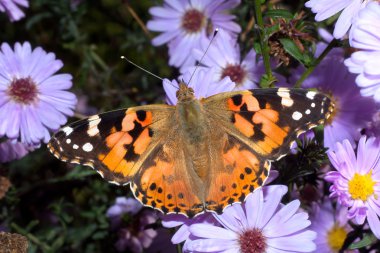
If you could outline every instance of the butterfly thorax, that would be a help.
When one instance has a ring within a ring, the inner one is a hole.
[[[177,93],[178,102],[177,103],[177,115],[181,138],[188,153],[191,157],[193,168],[200,178],[205,182],[207,179],[207,172],[205,168],[207,168],[209,163],[208,148],[209,142],[207,141],[208,137],[207,126],[208,122],[205,117],[202,104],[199,100],[195,98],[193,89],[189,87],[184,83],[180,83],[180,87]]]

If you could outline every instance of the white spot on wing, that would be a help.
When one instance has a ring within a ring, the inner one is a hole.
[[[91,143],[87,143],[83,145],[82,148],[85,152],[91,152],[93,149],[93,145]]]
[[[306,97],[310,98],[309,99],[313,100],[315,96],[317,93],[314,91],[309,91],[306,93]]]
[[[80,147],[78,145],[74,144],[73,147],[73,149],[78,149]]]
[[[306,113],[307,115],[311,113],[310,109],[308,109],[305,111],[305,115]]]
[[[98,125],[101,121],[101,120],[98,115],[94,115],[90,117],[89,118],[89,124],[87,132],[88,135],[92,137],[98,134],[99,132]]]
[[[62,130],[66,135],[66,136],[70,135],[73,131],[73,128],[72,128],[68,126],[64,127]]]
[[[69,144],[71,143],[71,139],[66,139],[66,143]]]
[[[298,121],[298,120],[302,118],[302,113],[301,113],[297,111],[295,111],[292,115],[292,117],[293,119]]]
[[[290,98],[290,94],[289,89],[285,88],[279,88],[277,92],[277,95],[281,97],[281,104],[284,106],[289,107],[293,105],[294,101]]]
[[[312,107],[314,108],[315,107],[315,103],[312,103],[311,106]]]

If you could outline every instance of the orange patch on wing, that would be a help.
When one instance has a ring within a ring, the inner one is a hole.
[[[152,138],[149,135],[149,129],[145,128],[147,129],[144,129],[142,133],[141,133],[137,139],[134,144],[134,152],[139,155],[141,155],[147,148],[150,143]]]
[[[284,129],[280,127],[274,123],[274,119],[278,118],[279,117],[275,113],[271,113],[268,112],[264,113],[256,113],[253,117],[253,123],[258,124],[262,123],[262,132],[268,137],[275,143],[275,145],[269,144],[269,141],[266,140],[265,142],[268,142],[268,145],[277,147],[281,145],[288,134],[285,129]]]
[[[105,142],[108,147],[111,148],[116,145],[116,143],[122,139],[123,138],[124,143],[122,144],[130,144],[133,140],[131,136],[127,133],[123,132],[115,132],[107,137]]]
[[[109,152],[102,161],[110,170],[114,171],[124,157],[127,151],[126,150],[124,146],[125,144],[129,144],[131,142],[131,138],[129,134],[128,133],[124,133],[122,137],[120,138],[118,142],[116,142],[112,149]]]
[[[132,171],[132,169],[135,163],[133,162],[129,162],[124,159],[123,160],[122,159],[116,168],[115,168],[114,172],[118,173],[122,173],[125,176],[133,175],[135,172],[136,171]]]
[[[247,105],[248,112],[249,111],[256,111],[260,110],[259,102],[258,101],[253,95],[249,95],[247,94],[248,95],[243,95],[243,103],[246,103]]]
[[[234,116],[235,120],[234,124],[236,128],[240,130],[245,136],[250,137],[254,135],[253,125],[243,117],[237,113],[235,113]]]

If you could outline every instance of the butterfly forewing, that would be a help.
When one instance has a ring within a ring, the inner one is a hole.
[[[53,136],[48,145],[50,151],[58,158],[67,162],[88,165],[96,170],[107,180],[119,184],[124,184],[129,182],[136,173],[139,168],[139,164],[149,153],[153,148],[156,140],[161,139],[165,136],[166,127],[161,127],[173,115],[175,108],[170,106],[162,105],[151,105],[119,110],[92,116],[86,119],[75,122],[63,128]]]
[[[288,153],[291,145],[298,135],[320,124],[323,124],[330,115],[334,108],[334,106],[326,95],[318,92],[301,89],[275,88],[269,89],[258,89],[239,92],[219,94],[208,98],[204,100],[205,108],[212,117],[222,119],[221,122],[226,131],[250,146],[261,159],[275,160]]]

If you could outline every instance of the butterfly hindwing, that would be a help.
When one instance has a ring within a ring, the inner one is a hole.
[[[222,145],[221,148],[215,148],[215,152],[218,152],[218,159],[215,165],[210,166],[210,174],[212,175],[206,196],[206,201],[205,201],[207,210],[214,211],[220,214],[223,210],[227,206],[237,202],[243,202],[249,194],[259,187],[263,185],[269,173],[270,167],[270,161],[262,160],[253,149],[246,144],[235,137],[225,132],[222,132],[217,134],[219,135],[218,143],[213,143],[212,147],[217,147],[217,145]]]
[[[75,122],[63,128],[55,134],[47,146],[55,156],[63,161],[80,164],[87,165],[95,169],[107,180],[119,184],[124,184],[129,182],[136,173],[141,163],[153,148],[157,140],[165,136],[167,128],[164,126],[172,116],[175,108],[171,106],[161,105],[150,105],[118,110],[97,115],[92,116],[86,119]]]
[[[143,204],[160,210],[164,213],[181,213],[191,217],[204,211],[203,200],[199,197],[203,195],[202,189],[203,187],[196,174],[191,168],[191,164],[190,157],[186,156],[184,150],[180,147],[181,139],[177,128],[174,125],[170,133],[164,141],[157,145],[141,165],[139,170],[133,180],[132,189],[134,193],[135,197],[139,198]]]
[[[254,150],[261,159],[275,160],[288,153],[291,145],[298,135],[320,124],[323,124],[330,115],[333,109],[333,105],[328,97],[318,92],[301,89],[275,88],[268,89],[257,89],[238,92],[224,93],[212,96],[204,100],[204,105],[207,112],[211,114],[211,117],[219,118],[226,131],[247,144]]]

